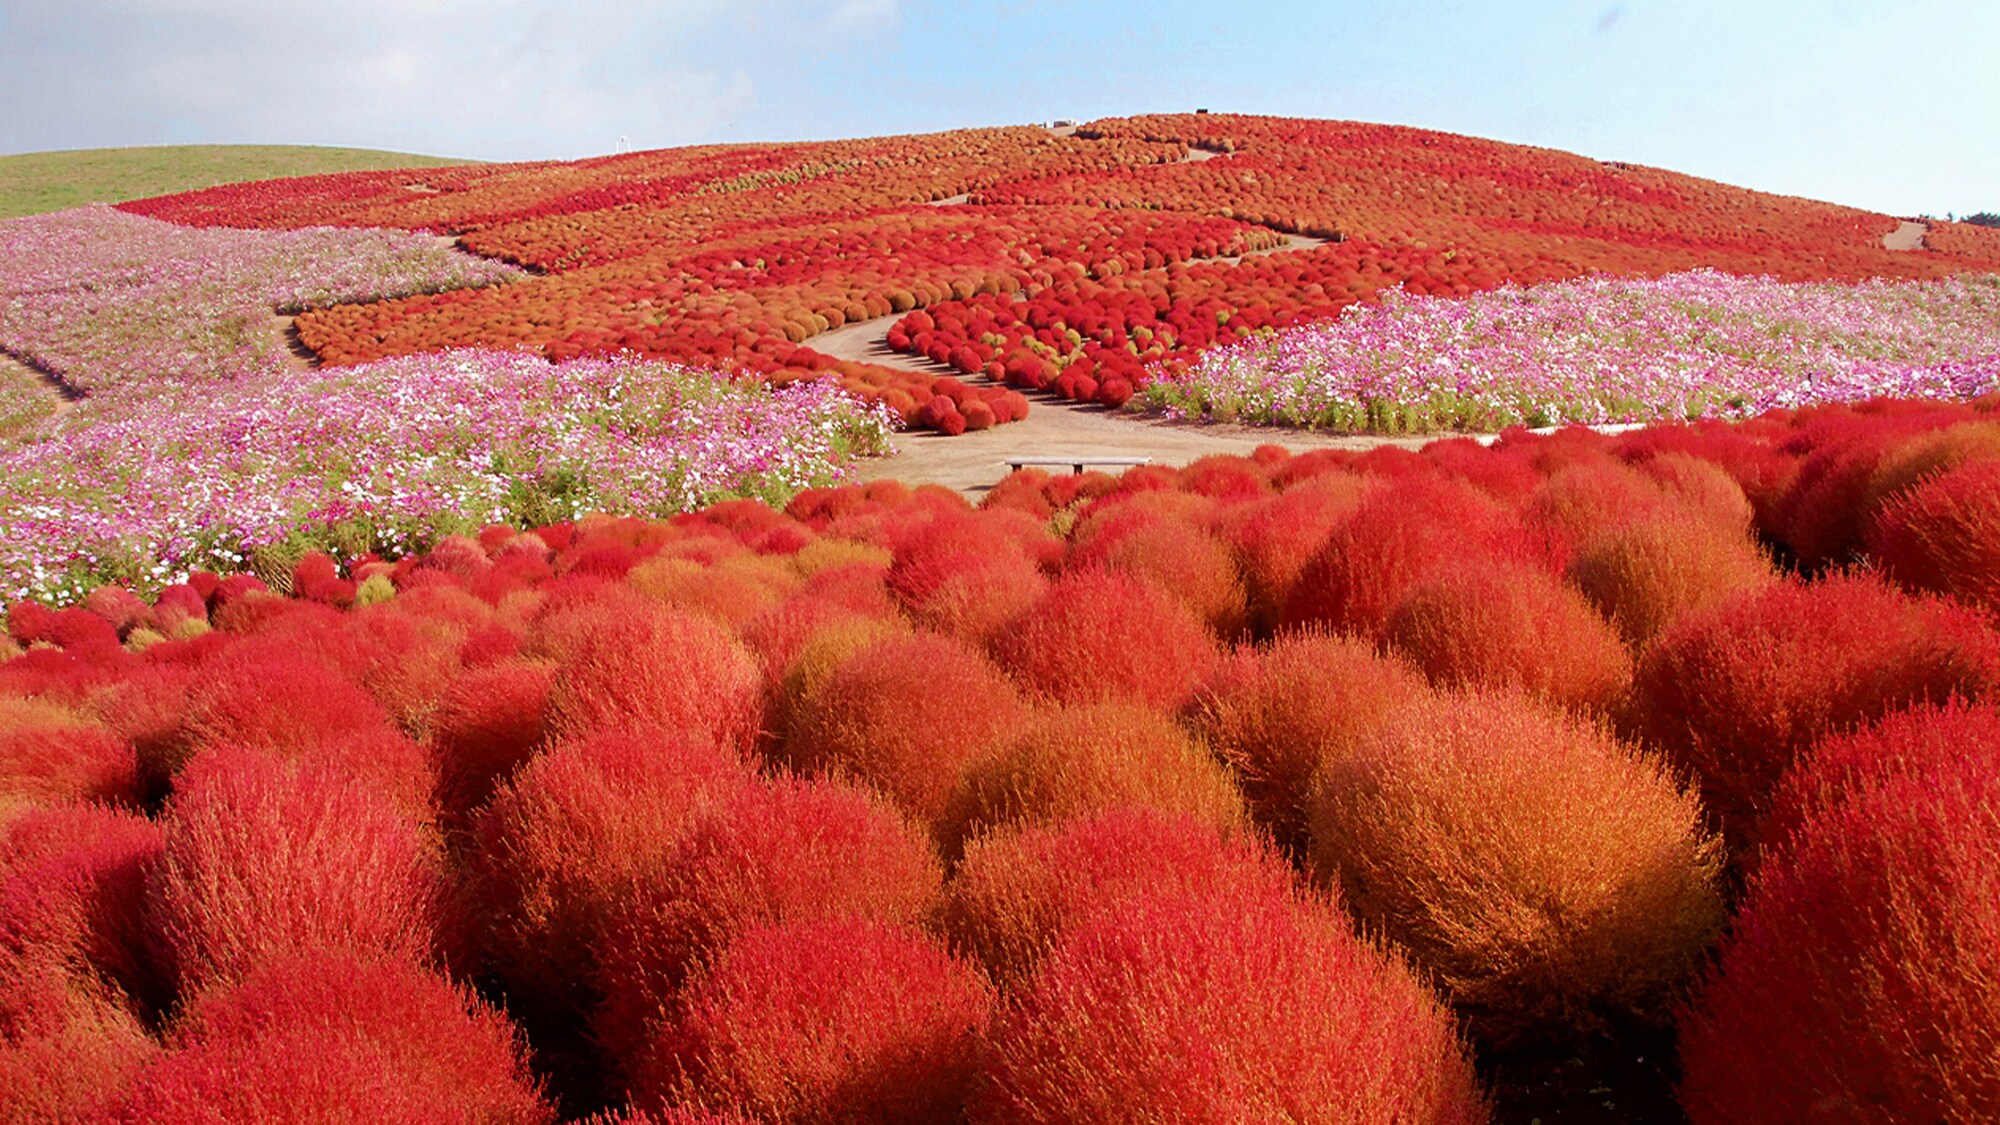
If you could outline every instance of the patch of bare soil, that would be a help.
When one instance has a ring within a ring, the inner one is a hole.
[[[287,367],[300,371],[310,370],[319,366],[320,362],[318,355],[302,341],[296,323],[296,316],[279,314],[272,317],[272,328],[283,347],[284,356]]]
[[[75,404],[84,398],[83,393],[53,374],[4,349],[0,349],[0,381],[19,387],[29,388],[29,392],[47,398],[49,415],[60,415],[74,408]]]
[[[1925,248],[1924,238],[1929,228],[1927,223],[1911,220],[1903,220],[1897,229],[1884,236],[1883,244],[1886,249],[1893,251],[1917,251]]]

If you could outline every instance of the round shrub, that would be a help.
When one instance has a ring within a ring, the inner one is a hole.
[[[989,1037],[968,1117],[978,1124],[1177,1121],[1422,1122],[1432,1125],[1472,1125],[1488,1120],[1488,1111],[1450,1017],[1434,997],[1401,966],[1355,935],[1331,910],[1262,897],[1209,898],[1145,895],[1121,911],[1100,913],[1068,934],[1018,989]]]
[[[441,878],[435,842],[392,799],[360,781],[309,763],[283,760],[261,751],[215,747],[201,752],[186,766],[163,818],[164,853],[150,875],[152,942],[185,996],[241,978],[284,954],[326,950],[427,961],[437,944]]]
[[[1048,583],[1036,561],[1011,540],[982,537],[988,541],[963,540],[944,530],[898,552],[887,581],[905,612],[921,626],[980,646],[1028,610],[1046,590]]]
[[[603,730],[667,730],[706,738],[726,747],[749,751],[762,720],[762,680],[754,661],[728,629],[705,615],[663,607],[621,586],[558,608],[541,622],[539,649],[558,664],[549,699],[549,724],[555,734],[568,738]]]
[[[1547,527],[1573,542],[1580,542],[1616,529],[1661,507],[1666,499],[1659,484],[1640,471],[1607,456],[1597,455],[1554,471],[1528,498],[1522,512],[1525,519],[1537,525]]]
[[[2000,902],[2000,775],[1989,752],[1973,759],[1945,760],[1859,786],[1846,799],[1806,816],[1791,847],[1767,854],[1751,884],[1719,963],[1683,1027],[1681,1100],[1694,1124],[1758,1125],[1812,1120],[1938,1122],[1990,1120],[2000,1098]]]
[[[1413,589],[1394,611],[1385,627],[1385,639],[1440,687],[1481,686],[1516,689],[1562,707],[1605,712],[1622,698],[1632,676],[1632,660],[1619,637],[1584,597],[1544,570],[1518,564],[1483,562],[1457,567]]]
[[[1816,434],[1817,441],[1777,504],[1776,519],[1780,536],[1806,568],[1815,569],[1847,560],[1862,546],[1862,537],[1872,516],[1872,503],[1883,494],[1875,481],[1886,460],[1893,463],[1912,437],[1928,441],[1940,422],[1952,418],[1928,404],[1921,410],[1894,417],[1855,414],[1827,418]]]
[[[671,856],[640,874],[602,934],[596,951],[604,1001],[596,1022],[600,1040],[615,1055],[630,1059],[693,969],[748,927],[851,916],[898,924],[920,921],[933,910],[941,894],[942,868],[927,838],[872,792],[827,781],[783,779],[742,789],[695,820]]]
[[[1683,452],[1667,452],[1651,456],[1636,466],[1661,487],[1667,500],[1677,508],[1720,530],[1748,534],[1756,516],[1753,506],[1740,483],[1727,469],[1712,461]]]
[[[144,915],[147,870],[161,858],[162,836],[159,827],[137,814],[98,805],[70,804],[28,811],[0,828],[0,1024],[6,1023],[32,991],[28,979],[45,970],[79,981],[101,980],[145,1005],[159,1004],[166,999],[148,952]]]
[[[2000,490],[2000,459],[1969,463],[1932,476],[1889,500],[1868,532],[1866,548],[1888,577],[1908,588],[1949,595],[1991,611],[2000,611]]]
[[[1702,825],[1701,806],[1656,761],[1636,756],[1598,728],[1510,694],[1440,695],[1377,733],[1354,753],[1325,763],[1316,780],[1311,813],[1312,852],[1316,865],[1339,879],[1354,915],[1408,951],[1488,1040],[1498,1041],[1591,1034],[1629,1019],[1662,1022],[1724,920],[1718,885],[1721,850]]]
[[[733,753],[699,739],[661,734],[607,733],[562,743],[530,760],[498,789],[475,825],[476,845],[470,857],[476,905],[485,922],[483,941],[489,959],[520,1001],[545,1010],[583,1012],[594,1003],[592,950],[604,924],[617,913],[628,883],[668,858],[696,813],[750,783],[748,772]]]
[[[1066,573],[1025,617],[996,641],[994,648],[1004,666],[1027,688],[1063,704],[1125,699],[1163,709],[1179,708],[1218,659],[1213,638],[1204,624],[1183,602],[1148,582],[1126,574],[1092,568]]]
[[[629,1108],[619,1111],[592,1115],[581,1120],[580,1125],[753,1125],[739,1116],[677,1106],[648,1112]]]
[[[800,771],[842,773],[861,779],[889,795],[910,814],[930,823],[941,816],[968,769],[1015,732],[1025,710],[1011,683],[978,652],[953,638],[930,633],[889,637],[860,649],[840,662],[812,695],[788,708],[787,758]]]
[[[299,951],[275,960],[233,987],[215,990],[198,999],[175,1025],[166,1050],[138,1075],[115,1118],[168,1125],[248,1120],[273,1125],[348,1120],[415,1125],[447,1121],[474,1121],[505,1125],[551,1125],[557,1119],[528,1070],[514,1027],[506,1018],[420,966],[401,961]]]
[[[393,795],[398,803],[411,811],[429,808],[435,779],[427,753],[396,729],[376,700],[325,661],[298,650],[293,642],[263,637],[222,648],[202,664],[189,689],[185,747],[191,752],[210,745],[260,749],[285,758],[310,761],[366,781]],[[180,762],[168,762],[168,769],[179,769]]]
[[[135,803],[139,795],[138,761],[131,745],[109,728],[60,705],[35,700],[0,697],[0,803],[49,803],[68,800],[94,800]]]
[[[1588,540],[1569,565],[1569,577],[1632,646],[1642,648],[1682,619],[1772,584],[1776,580],[1769,561],[1748,534],[1683,512],[1660,511]]]
[[[105,1120],[133,1078],[159,1048],[129,1007],[106,989],[39,964],[25,974],[0,974],[0,1095],[0,1108],[8,1121],[31,1125],[54,1125]]]
[[[807,716],[815,709],[817,695],[844,662],[863,650],[890,639],[910,637],[914,629],[898,614],[882,617],[849,613],[835,607],[833,612],[822,617],[796,639],[792,654],[773,676],[768,691],[766,745],[781,749],[790,741],[795,715]]]
[[[1340,524],[1358,509],[1370,491],[1379,485],[1379,479],[1336,471],[1306,477],[1276,496],[1234,506],[1219,516],[1219,531],[1234,552],[1245,587],[1251,629],[1265,635],[1278,626],[1298,575]]]
[[[1151,894],[1185,895],[1218,899],[1285,895],[1293,889],[1292,871],[1276,854],[1249,834],[1227,831],[1191,815],[1141,807],[1092,812],[1054,823],[1009,825],[970,840],[949,884],[940,924],[956,947],[974,956],[1004,985],[1019,980],[1070,930],[1099,913],[1123,911],[1130,902]]]
[[[511,660],[464,672],[444,694],[430,722],[428,742],[437,766],[439,805],[462,818],[486,802],[496,785],[530,757],[546,741],[548,700],[556,668],[544,661]]]
[[[1372,637],[1378,635],[1396,606],[1419,584],[1476,558],[1503,557],[1545,563],[1548,550],[1509,513],[1470,485],[1430,476],[1398,478],[1377,490],[1335,530],[1298,575],[1282,619],[1287,626],[1320,625],[1333,630]]]
[[[1190,816],[1225,829],[1245,825],[1243,800],[1227,770],[1173,720],[1150,709],[1130,703],[1100,703],[1042,710],[993,759],[972,768],[937,832],[946,856],[957,856],[966,838],[994,826],[1018,822],[1052,822],[1085,812],[1125,807],[1146,807]]]
[[[901,619],[893,603],[874,613],[856,609],[835,599],[804,595],[785,600],[752,620],[745,628],[744,639],[768,680],[780,679],[808,640],[819,630],[840,621]]]
[[[149,793],[163,791],[171,774],[189,753],[189,733],[186,728],[190,689],[197,675],[196,669],[177,664],[152,664],[139,666],[128,674],[103,686],[90,699],[89,710],[132,746],[136,756],[141,786]]]
[[[1130,574],[1178,597],[1219,636],[1230,637],[1241,631],[1247,622],[1246,596],[1235,563],[1226,547],[1211,534],[1181,519],[1157,518],[1122,524],[1090,539],[1072,553],[1069,565],[1074,568],[1101,567]]]
[[[1809,817],[1846,799],[1854,791],[1874,786],[1894,777],[1921,776],[1940,766],[1959,761],[1983,761],[2000,771],[2000,706],[1993,703],[1970,704],[1954,699],[1942,705],[1924,705],[1890,713],[1874,726],[1825,739],[1810,749],[1785,773],[1772,798],[1763,836],[1771,848],[1787,846]]]
[[[1246,651],[1233,658],[1204,690],[1196,708],[1200,723],[1219,752],[1236,768],[1253,812],[1289,847],[1301,843],[1310,781],[1323,762],[1343,756],[1415,700],[1429,694],[1424,678],[1400,661],[1383,657],[1368,643],[1317,631],[1282,636],[1261,650]]]
[[[710,565],[688,558],[657,557],[635,567],[627,576],[627,583],[638,592],[667,606],[709,615],[734,630],[776,603],[799,582],[795,573],[782,560],[743,554]]]
[[[1958,695],[1980,699],[2000,686],[2000,638],[1973,609],[1911,596],[1870,575],[1848,575],[1807,584],[1783,583],[1692,618],[1658,640],[1642,659],[1635,678],[1630,723],[1648,744],[1668,753],[1698,776],[1705,802],[1738,854],[1747,854],[1762,837],[1760,823],[1774,786],[1800,754],[1825,735],[1865,726],[1892,709]]]
[[[719,956],[690,982],[676,1017],[654,1041],[631,1081],[633,1101],[640,1106],[681,1101],[768,1122],[860,1121],[917,1125],[955,1119],[963,1105],[981,1036],[990,1022],[992,991],[981,975],[914,931],[876,921],[842,918],[751,928],[733,938]]]

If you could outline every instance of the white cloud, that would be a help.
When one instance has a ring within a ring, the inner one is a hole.
[[[352,144],[491,158],[565,157],[610,152],[621,135],[644,147],[705,141],[746,118],[760,105],[760,93],[796,85],[801,61],[858,49],[897,22],[897,0],[349,0],[339,3],[273,3],[268,0],[0,0],[0,151],[182,141]]]

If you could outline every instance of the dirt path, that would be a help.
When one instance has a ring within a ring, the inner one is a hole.
[[[1158,464],[1180,466],[1210,454],[1249,454],[1260,445],[1275,444],[1297,451],[1326,448],[1366,449],[1390,443],[1415,448],[1435,438],[1334,435],[1235,425],[1182,423],[1037,398],[1028,419],[950,438],[930,432],[908,432],[895,435],[896,454],[863,462],[856,473],[861,480],[897,479],[912,483],[939,483],[977,498],[1009,473],[1009,458],[1144,457]],[[1070,469],[1056,466],[1049,471],[1066,474]]]
[[[1146,457],[1160,464],[1182,465],[1209,454],[1248,454],[1261,444],[1278,444],[1297,451],[1319,448],[1365,449],[1389,443],[1414,447],[1436,439],[1318,434],[1288,429],[1216,424],[1180,423],[1038,397],[1028,419],[950,438],[922,431],[896,435],[896,454],[864,463],[858,471],[862,480],[893,478],[942,484],[973,495],[984,492],[1008,472],[1008,458],[1085,456]],[[889,348],[885,335],[900,314],[851,323],[807,339],[805,345],[837,359],[871,363],[925,374],[963,376],[953,367]],[[1327,241],[1309,236],[1286,235],[1284,245],[1246,255],[1206,260],[1233,263],[1251,257],[1311,248]]]
[[[288,368],[297,371],[311,370],[319,366],[319,356],[303,343],[296,325],[296,317],[292,315],[277,314],[272,317],[272,329],[282,347],[285,363]]]
[[[911,482],[943,484],[976,497],[1008,473],[1008,458],[1085,456],[1146,457],[1159,464],[1182,465],[1209,454],[1248,454],[1261,444],[1278,444],[1296,450],[1323,448],[1370,448],[1381,444],[1422,445],[1431,438],[1359,437],[1236,425],[1179,423],[1037,397],[1028,419],[950,438],[927,432],[908,432],[895,435],[896,454],[863,463],[858,469],[861,480],[896,478]],[[808,339],[806,345],[836,358],[873,363],[936,375],[961,375],[953,368],[889,349],[884,337],[895,316],[854,323]]]
[[[4,349],[0,349],[0,382],[29,387],[31,393],[47,398],[49,416],[58,416],[71,410],[85,397],[82,393],[52,374]]]
[[[1920,221],[1903,220],[1897,230],[1883,236],[1883,244],[1886,249],[1893,251],[1917,251],[1925,248],[1924,239],[1929,229],[1928,224]]]

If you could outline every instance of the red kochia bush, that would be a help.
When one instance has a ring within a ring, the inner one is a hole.
[[[977,831],[1012,822],[1051,822],[1089,811],[1136,806],[1188,814],[1220,828],[1242,827],[1246,819],[1242,798],[1226,769],[1172,719],[1135,703],[1105,703],[1043,710],[991,760],[972,768],[938,831],[946,855],[957,855],[965,839]]]
[[[695,813],[750,783],[748,772],[734,753],[687,735],[610,733],[569,741],[533,758],[500,787],[477,821],[471,862],[475,900],[486,922],[483,938],[488,957],[520,1002],[548,1010],[580,1012],[592,1004],[593,943],[614,912],[628,883],[670,856]]]
[[[1805,820],[1821,810],[1838,804],[1858,788],[1872,787],[1895,777],[1922,775],[1942,765],[1959,761],[1983,761],[2000,773],[2000,706],[1993,703],[1969,704],[1954,699],[1941,706],[1926,705],[1891,713],[1873,727],[1825,739],[1800,758],[1783,778],[1772,799],[1765,827],[1765,839],[1772,847],[1782,847],[1792,840]]]
[[[1220,532],[1234,552],[1244,581],[1252,628],[1265,633],[1277,627],[1299,573],[1341,523],[1358,509],[1368,493],[1381,483],[1375,478],[1333,470],[1301,480],[1276,497],[1235,505],[1219,515]]]
[[[1083,569],[1064,575],[1020,622],[995,642],[995,650],[1003,663],[1022,684],[1061,703],[1077,703],[1122,699],[1171,710],[1186,701],[1217,659],[1214,640],[1204,624],[1181,601],[1150,583],[1124,574],[1098,569]]]
[[[1938,761],[1857,786],[1845,800],[1807,816],[1789,848],[1768,853],[1754,878],[1716,971],[1685,1024],[1681,1042],[1683,1103],[1695,1125],[1758,1125],[1809,1121],[1990,1122],[2000,1105],[2000,883],[2000,774],[1991,751],[1968,759]]]
[[[1244,627],[1247,619],[1246,597],[1236,565],[1225,546],[1214,536],[1184,520],[1170,517],[1124,521],[1079,545],[1071,557],[1071,567],[1100,566],[1135,575],[1177,596],[1221,637],[1232,637]]]
[[[109,729],[59,705],[34,700],[0,697],[0,807],[12,802],[37,803],[70,800],[136,801],[138,794],[138,762],[131,745]]]
[[[1013,540],[993,535],[966,535],[964,529],[978,525],[970,516],[933,526],[931,534],[899,549],[887,582],[905,611],[924,627],[951,634],[974,644],[983,644],[1023,613],[1045,592],[1048,583],[1034,559]]]
[[[1776,578],[1762,550],[1744,531],[1681,511],[1664,509],[1588,539],[1568,568],[1569,579],[1606,615],[1630,644],[1641,647],[1684,618],[1770,584]]]
[[[887,794],[912,815],[929,822],[943,815],[966,770],[988,755],[1017,729],[1025,707],[1005,677],[976,651],[953,638],[932,634],[893,636],[871,643],[841,660],[820,686],[788,707],[789,727],[784,750],[791,763],[801,771],[846,773],[864,780]]]
[[[1778,778],[1816,739],[1870,723],[1894,708],[1958,695],[1982,699],[2000,688],[2000,639],[1975,610],[1940,601],[1909,596],[1874,577],[1854,574],[1808,584],[1786,583],[1696,616],[1659,640],[1642,661],[1635,679],[1630,722],[1648,743],[1670,753],[1698,776],[1708,809],[1719,818],[1732,846],[1744,852],[1762,839],[1760,822]]]
[[[1252,808],[1286,845],[1301,844],[1307,795],[1312,777],[1324,762],[1345,755],[1414,700],[1429,694],[1423,677],[1398,660],[1385,658],[1367,643],[1318,631],[1283,636],[1261,650],[1242,652],[1230,660],[1203,692],[1195,708],[1201,724],[1219,751],[1237,769]]]
[[[735,937],[712,964],[691,981],[674,1023],[659,1036],[631,1083],[636,1105],[682,1100],[770,1122],[860,1121],[917,1125],[953,1120],[961,1110],[992,1007],[991,990],[981,974],[917,932],[867,919],[833,919],[754,928]]]
[[[1724,921],[1718,883],[1720,847],[1706,832],[1699,803],[1654,761],[1636,756],[1596,727],[1510,694],[1442,695],[1407,713],[1350,755],[1327,761],[1317,778],[1310,823],[1315,863],[1340,880],[1350,910],[1404,948],[1436,979],[1484,1036],[1497,1041],[1594,1032],[1624,1016],[1664,1022],[1679,989]]]
[[[1507,512],[1468,484],[1430,477],[1400,478],[1376,491],[1340,525],[1298,575],[1282,620],[1289,625],[1321,624],[1331,629],[1375,636],[1398,604],[1418,584],[1476,558],[1499,556],[1547,564],[1548,550]]]
[[[35,1125],[101,1121],[116,1104],[131,1079],[157,1050],[156,1043],[123,1000],[90,981],[80,981],[48,966],[35,965],[27,973],[0,980],[5,999],[0,1002],[0,1111],[7,1121]]]
[[[264,752],[215,747],[189,762],[163,819],[164,855],[150,878],[154,943],[185,995],[240,978],[281,955],[313,950],[335,950],[424,961],[438,942],[440,875],[434,841],[388,797],[363,782],[302,762],[286,762]]]
[[[1607,711],[1622,698],[1632,675],[1632,660],[1619,637],[1583,596],[1543,570],[1517,563],[1480,561],[1457,567],[1413,589],[1392,614],[1385,627],[1385,639],[1440,686],[1482,686],[1517,689],[1558,705],[1592,711]]]
[[[761,723],[762,683],[755,661],[726,628],[707,616],[663,607],[626,588],[616,587],[562,607],[543,622],[539,648],[559,665],[550,695],[550,725],[555,734],[573,736],[609,729],[662,729],[704,736],[728,747],[749,750]]]
[[[416,744],[396,730],[375,700],[328,663],[296,651],[290,644],[269,638],[242,642],[221,650],[203,664],[190,689],[185,746],[189,751],[208,744],[258,748],[283,757],[310,760],[375,784],[410,809],[427,808],[435,781],[428,756]],[[178,762],[162,762],[168,770],[178,768]]]
[[[30,977],[47,970],[80,982],[103,981],[146,1004],[164,999],[147,953],[144,920],[146,872],[162,853],[162,836],[159,827],[137,814],[94,805],[67,805],[29,811],[0,829],[0,1025],[20,1014],[15,1001],[27,999]]]
[[[444,1120],[501,1125],[550,1125],[557,1117],[529,1073],[514,1028],[506,1018],[420,966],[397,960],[373,960],[329,953],[287,953],[230,988],[218,989],[198,999],[175,1026],[166,1051],[138,1076],[114,1119],[170,1125],[232,1121],[270,1124],[363,1121],[397,1125],[430,1125]]]
[[[1968,463],[1926,479],[1888,502],[1868,532],[1867,549],[1889,577],[1909,588],[1946,594],[1990,610],[2000,611],[2000,459]]]
[[[462,673],[445,693],[431,719],[428,739],[437,769],[440,806],[462,817],[484,803],[496,784],[527,759],[546,740],[548,699],[556,668],[543,661],[509,660]]]
[[[980,1124],[1168,1121],[1424,1122],[1428,1125],[1472,1125],[1488,1120],[1488,1110],[1449,1016],[1429,991],[1398,964],[1358,937],[1329,909],[1258,895],[1203,896],[1143,895],[1121,911],[1099,913],[1070,933],[1019,988],[988,1041],[969,1117]]]
[[[1124,910],[1130,902],[1153,893],[1219,898],[1285,896],[1294,886],[1291,869],[1251,834],[1228,831],[1189,815],[1146,808],[1118,808],[1051,823],[1008,826],[970,841],[949,885],[940,924],[957,947],[974,955],[1002,984],[1020,980],[1065,933],[1098,914]]]
[[[582,1120],[578,1125],[753,1125],[738,1115],[711,1112],[680,1107],[673,1107],[649,1112],[627,1108],[621,1111],[593,1115]]]
[[[662,1013],[691,968],[726,945],[733,935],[760,924],[854,916],[893,923],[917,922],[929,914],[939,899],[943,871],[927,839],[873,793],[830,782],[783,779],[739,790],[734,799],[706,811],[689,830],[672,856],[642,873],[600,939],[597,954],[604,1004],[598,1024],[601,1041],[615,1054],[630,1055]]]

